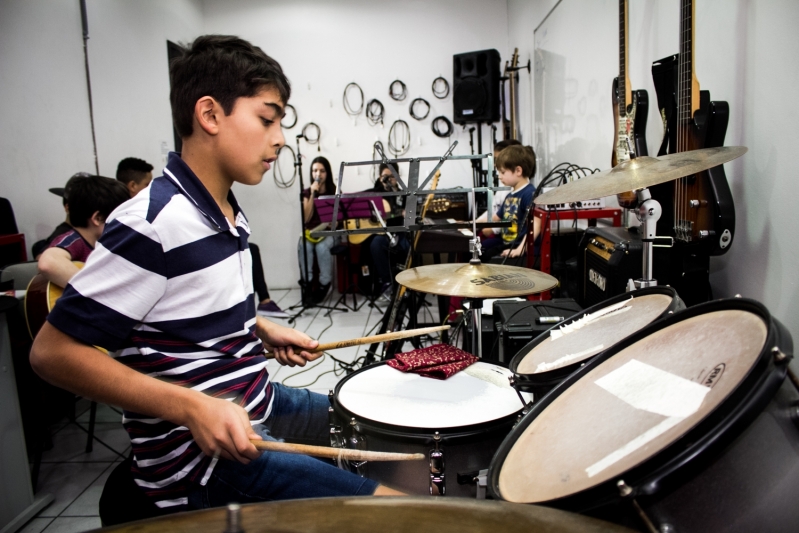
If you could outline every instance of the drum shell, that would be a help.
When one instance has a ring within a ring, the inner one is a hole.
[[[494,454],[520,417],[521,405],[518,413],[488,422],[468,426],[439,428],[418,428],[388,424],[364,418],[344,407],[338,400],[341,388],[350,377],[371,367],[364,367],[338,383],[331,400],[336,425],[341,427],[349,447],[370,450],[404,453],[423,453],[427,458],[435,446],[435,434],[439,435],[439,448],[444,450],[446,490],[446,496],[476,497],[476,484],[459,485],[457,479],[458,475],[487,469]],[[365,463],[358,471],[367,477],[393,488],[411,494],[430,495],[430,462],[426,461],[380,462]]]
[[[595,368],[629,346],[650,335],[682,320],[714,311],[737,309],[748,311],[760,316],[769,328],[763,350],[751,370],[726,399],[707,417],[672,444],[618,477],[566,497],[541,503],[557,508],[586,513],[621,522],[629,522],[632,512],[631,497],[658,519],[669,521],[678,516],[690,521],[691,514],[676,509],[699,492],[706,491],[700,501],[711,520],[718,520],[715,526],[697,530],[725,530],[729,526],[719,514],[706,510],[724,498],[724,494],[709,491],[707,486],[683,493],[681,487],[693,478],[701,485],[707,467],[733,449],[753,422],[763,416],[764,411],[776,409],[780,414],[771,418],[783,421],[785,435],[796,436],[797,429],[784,422],[788,417],[781,407],[796,391],[783,386],[793,348],[790,335],[784,327],[772,318],[764,306],[752,300],[735,298],[701,304],[655,322],[593,358],[556,387],[532,408],[503,443],[493,459],[489,472],[489,489],[496,497],[501,499],[498,489],[499,474],[503,461],[521,432],[563,392]],[[621,497],[616,483],[621,478],[632,490],[626,497]],[[671,521],[674,531],[692,531],[693,525]],[[787,357],[776,363],[772,347],[778,347]],[[775,401],[775,394],[782,388],[780,395]],[[790,445],[797,452],[797,442]],[[747,500],[747,505],[754,507],[752,500]],[[716,479],[723,480],[723,475],[716,475]]]
[[[510,363],[509,368],[514,376],[515,388],[523,392],[533,393],[536,400],[551,390],[571,374],[589,361],[594,357],[598,357],[601,353],[566,366],[537,374],[522,374],[517,372],[520,363],[531,350],[548,339],[551,331],[578,320],[587,315],[623,301],[628,300],[631,296],[638,297],[650,294],[663,294],[672,298],[672,302],[660,316],[655,319],[653,323],[669,315],[685,309],[685,305],[673,288],[663,286],[642,289],[629,293],[618,295],[584,310],[553,326],[526,345],[514,356]]]

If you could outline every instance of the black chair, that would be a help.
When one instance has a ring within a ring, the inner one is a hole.
[[[102,526],[106,527],[170,514],[168,510],[162,510],[152,503],[136,484],[131,473],[133,455],[131,451],[130,456],[117,466],[111,473],[104,486],[99,502],[99,512]]]

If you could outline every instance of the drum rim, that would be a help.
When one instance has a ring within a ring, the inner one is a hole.
[[[338,382],[330,395],[330,402],[335,414],[343,419],[338,421],[343,425],[351,424],[350,420],[355,419],[358,429],[360,433],[397,438],[403,441],[428,443],[433,441],[433,437],[436,433],[440,435],[442,442],[475,438],[512,425],[518,420],[521,412],[526,407],[520,406],[518,411],[497,419],[470,425],[439,428],[419,428],[386,423],[367,418],[352,412],[339,401],[340,390],[343,385],[358,374],[381,365],[387,365],[386,360],[359,369]],[[492,364],[485,361],[478,361]]]
[[[700,315],[722,310],[743,310],[758,315],[767,326],[767,336],[761,353],[750,370],[733,390],[711,413],[671,444],[620,475],[573,494],[536,504],[580,512],[623,500],[616,484],[621,478],[633,491],[625,498],[653,496],[678,485],[684,480],[702,471],[707,461],[712,460],[714,454],[727,446],[764,410],[782,384],[787,374],[787,365],[792,357],[792,344],[790,335],[781,323],[773,318],[764,305],[754,300],[742,298],[731,298],[712,301],[696,305],[654,322],[594,357],[539,400],[507,436],[496,452],[489,467],[488,487],[494,497],[504,501],[498,487],[500,469],[519,436],[547,406],[586,374],[629,346],[658,331],[674,324]],[[787,343],[790,352],[782,362],[775,362],[772,352],[774,346],[782,348]],[[685,467],[694,463],[699,469],[688,471]]]
[[[611,346],[594,355],[566,366],[544,372],[533,374],[517,373],[518,366],[531,349],[547,339],[551,331],[562,326],[578,320],[587,314],[592,313],[625,300],[653,294],[663,294],[672,297],[672,301],[662,314],[651,321],[645,328],[663,318],[685,308],[684,304],[674,288],[668,286],[657,286],[629,292],[615,296],[579,312],[554,325],[523,346],[511,360],[508,368],[513,374],[517,390],[528,392],[536,388],[553,386],[585,364],[614,346]]]

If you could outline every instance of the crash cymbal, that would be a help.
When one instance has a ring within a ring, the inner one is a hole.
[[[494,531],[513,533],[564,533],[577,531],[591,533],[623,533],[631,530],[596,519],[551,508],[495,501],[422,497],[397,497],[391,498],[369,497],[330,498],[286,501],[242,505],[240,512],[240,529],[246,533],[338,533],[345,531],[352,533],[364,533],[378,531],[382,533],[428,532],[437,533],[464,533]],[[226,530],[226,508],[183,513],[108,528],[101,531],[148,533],[167,531],[175,533],[220,533]]]
[[[493,264],[475,264],[452,263],[421,266],[406,270],[398,274],[396,279],[401,285],[415,291],[445,296],[455,296],[469,298],[495,298],[519,296],[543,292],[558,286],[558,279],[534,269]]]
[[[643,156],[621,163],[612,169],[577,180],[558,187],[541,195],[535,199],[535,203],[541,205],[568,203],[604,197],[653,186],[697,173],[736,159],[745,153],[749,149],[740,146],[703,149],[666,155],[658,158]]]

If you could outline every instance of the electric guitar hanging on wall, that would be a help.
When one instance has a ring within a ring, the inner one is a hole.
[[[646,129],[648,110],[648,94],[646,90],[632,90],[628,74],[628,0],[619,0],[619,76],[613,80],[613,91],[614,141],[611,162],[613,167],[630,159],[630,147],[634,150],[636,156],[644,156],[648,155],[646,140]],[[637,198],[634,191],[617,195],[620,207],[633,208],[637,202]]]
[[[711,101],[709,91],[701,90],[695,74],[694,45],[696,37],[695,28],[694,5],[693,0],[681,0],[680,53],[653,63],[652,70],[661,118],[664,125],[664,135],[658,155],[683,152],[704,148],[723,146],[729,117],[729,105],[723,101]],[[725,254],[733,240],[735,228],[735,212],[733,197],[722,165],[704,172],[651,188],[652,195],[662,204],[663,212],[657,230],[659,235],[674,237],[677,245],[689,246],[695,253],[717,255]]]

